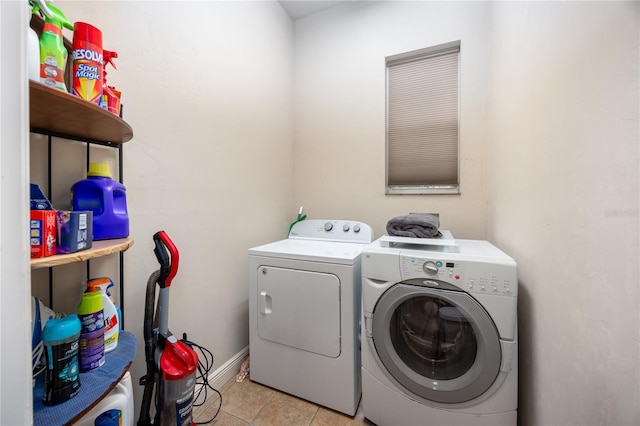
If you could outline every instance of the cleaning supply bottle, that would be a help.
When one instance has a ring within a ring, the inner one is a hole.
[[[87,292],[99,291],[101,295],[103,303],[104,319],[104,346],[105,354],[113,350],[117,347],[120,330],[120,319],[117,312],[116,306],[108,292],[108,288],[114,286],[113,282],[107,277],[90,279],[87,283]]]
[[[46,370],[43,403],[47,405],[54,405],[68,400],[76,395],[80,390],[79,367],[78,359],[81,324],[77,315],[73,314],[66,317],[49,319],[43,330],[43,341],[46,359]]]
[[[32,80],[40,82],[40,46],[39,37],[36,31],[29,25],[27,36],[27,60],[28,78]],[[28,8],[29,18],[34,14],[40,12],[45,16],[50,18],[54,17],[52,13],[48,8],[44,0],[28,0],[27,4]]]
[[[73,63],[72,82],[72,88],[71,93],[83,99],[96,104],[101,107],[105,107],[103,104],[103,62],[102,35],[101,31],[97,28],[87,23],[81,22],[75,22],[74,27],[72,54]]]
[[[81,332],[79,338],[79,349],[80,371],[85,372],[98,368],[104,364],[105,360],[104,320],[103,301],[100,291],[83,293],[81,302],[78,308],[78,314],[81,324]]]
[[[40,62],[39,39],[36,32],[29,26],[27,37],[27,63],[28,79],[36,81],[40,81]]]
[[[108,64],[112,65],[114,69],[117,69],[113,60],[113,59],[118,57],[117,52],[105,50],[103,52],[104,65],[103,92],[103,107],[113,114],[120,115],[120,100],[121,92],[117,91],[114,86],[109,86],[107,82],[107,74],[106,69]]]
[[[27,35],[27,62],[28,78],[40,82],[40,56],[39,37],[35,30],[29,25]],[[28,7],[29,19],[36,10],[42,11],[46,16],[51,17],[52,15],[43,0],[31,0],[26,3]],[[38,4],[39,9],[35,9],[35,4]]]
[[[65,80],[65,70],[68,54],[64,44],[62,28],[73,29],[73,26],[67,19],[60,9],[48,3],[47,7],[52,16],[45,16],[45,22],[39,42],[40,52],[40,82],[51,87],[56,88],[60,90],[67,91]],[[36,12],[40,10],[40,6],[36,4],[33,9]]]
[[[126,191],[125,186],[111,178],[109,163],[90,163],[87,178],[75,183],[71,188],[72,210],[93,210],[93,240],[123,238],[129,236],[129,222],[126,199]]]
[[[119,335],[122,330],[122,313],[120,308],[118,304],[116,304],[115,300],[109,289],[115,286],[113,282],[107,286],[107,294],[109,298],[114,305],[116,310],[116,314],[118,322],[118,331]]]
[[[65,316],[65,314],[55,312],[49,308],[40,300],[34,296],[32,296],[31,312],[32,314],[31,320],[32,324],[32,361],[33,383],[35,387],[35,378],[46,370],[46,360],[42,333],[47,322],[51,319],[61,318]]]

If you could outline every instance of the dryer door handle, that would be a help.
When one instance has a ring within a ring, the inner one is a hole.
[[[270,295],[268,295],[265,291],[261,291],[263,292],[260,292],[260,313],[265,315],[273,313],[272,312],[272,299]]]

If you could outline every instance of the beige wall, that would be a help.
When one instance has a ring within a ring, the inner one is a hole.
[[[385,233],[386,222],[393,217],[413,212],[440,212],[442,228],[451,230],[457,238],[486,238],[486,122],[488,53],[485,3],[475,2],[354,2],[296,22],[295,169],[295,197],[297,205],[303,205],[310,218],[341,218],[364,221],[372,226],[377,237]],[[461,39],[461,90],[460,117],[461,195],[424,196],[408,195],[385,195],[385,57]]]
[[[293,204],[293,136],[292,92],[293,28],[290,19],[276,2],[56,2],[71,21],[89,21],[102,30],[104,48],[118,51],[117,70],[109,70],[108,81],[122,91],[125,119],[134,129],[134,139],[124,145],[124,182],[127,189],[131,234],[136,244],[125,254],[125,326],[137,335],[140,349],[133,369],[137,407],[142,399],[138,379],[145,372],[142,327],[146,281],[158,265],[153,252],[152,234],[164,228],[180,250],[180,269],[171,289],[169,327],[178,336],[187,331],[189,338],[212,351],[215,356],[214,370],[248,346],[248,293],[247,248],[283,237],[296,210]],[[56,164],[54,202],[65,203],[70,185],[83,176],[84,160],[81,149],[56,140]],[[85,266],[56,268],[56,310],[72,311],[78,302]],[[105,261],[92,262],[92,274],[112,274]],[[94,148],[95,159],[102,157],[104,149]],[[68,299],[57,298],[66,287]]]
[[[490,87],[488,173],[489,202],[488,237],[515,257],[519,267],[520,371],[520,409],[522,425],[639,424],[640,379],[638,261],[639,182],[638,167],[639,67],[639,3],[581,2],[524,3],[496,3],[490,16]]]
[[[638,424],[639,373],[638,202],[638,3],[569,2],[519,3],[358,2],[296,22],[296,201],[318,217],[353,217],[370,223],[380,236],[389,217],[411,211],[439,211],[444,226],[460,237],[490,239],[517,259],[521,281],[520,306],[520,411],[522,424]],[[461,126],[462,196],[384,196],[384,56],[461,39]]]

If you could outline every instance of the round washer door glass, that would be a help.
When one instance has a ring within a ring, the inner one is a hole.
[[[388,290],[379,300],[373,313],[373,339],[376,351],[384,367],[401,386],[424,399],[442,403],[458,403],[471,400],[481,395],[492,385],[498,375],[501,361],[501,352],[499,336],[494,323],[481,305],[472,297],[465,292],[400,283]],[[444,287],[448,284],[437,282]]]

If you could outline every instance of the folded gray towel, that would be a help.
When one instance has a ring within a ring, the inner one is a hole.
[[[426,214],[412,213],[408,215],[399,216],[392,219],[387,222],[386,230],[389,236],[394,236],[418,238],[440,238],[441,234],[439,230],[439,217],[435,214]]]

